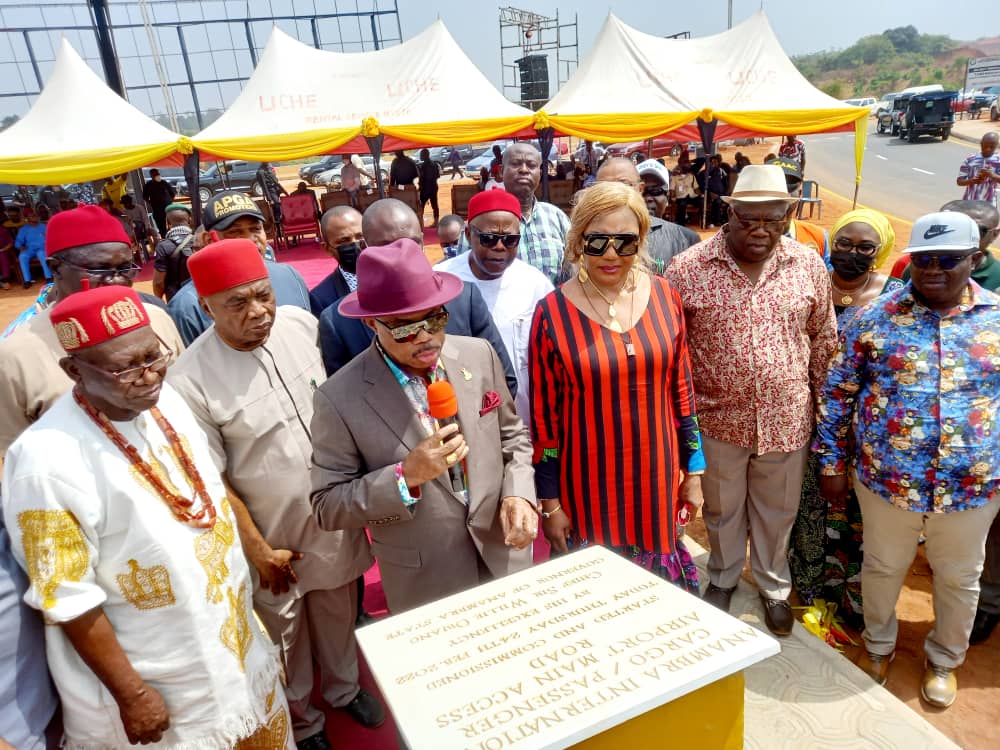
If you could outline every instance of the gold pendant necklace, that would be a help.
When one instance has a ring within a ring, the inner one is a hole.
[[[846,306],[850,306],[853,302],[855,298],[854,295],[861,296],[866,290],[870,282],[871,276],[870,272],[869,272],[863,285],[858,289],[849,293],[841,289],[834,284],[831,276],[831,285],[834,291],[841,295],[840,300],[841,305]]]
[[[588,279],[588,281],[595,291],[608,306],[608,316],[611,320],[609,321],[608,328],[615,332],[620,333],[624,330],[620,322],[617,318],[617,311],[615,305],[621,294],[621,290],[618,291],[614,301],[609,300],[598,287],[598,286]]]

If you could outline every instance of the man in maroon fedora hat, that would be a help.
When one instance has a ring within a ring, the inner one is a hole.
[[[361,320],[376,333],[372,345],[329,379],[315,392],[313,426],[312,504],[320,526],[326,529],[369,528],[390,611],[401,612],[531,565],[531,543],[538,532],[530,437],[515,410],[498,355],[484,339],[445,335],[448,315],[445,305],[463,290],[460,278],[433,270],[416,241],[402,238],[385,247],[370,247],[359,257],[359,288],[339,302],[340,314]],[[449,383],[457,403],[457,424],[440,425],[431,415],[449,395]]]

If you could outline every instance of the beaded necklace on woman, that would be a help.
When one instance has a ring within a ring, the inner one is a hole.
[[[216,520],[216,511],[199,472],[176,432],[157,407],[152,407],[149,411],[167,440],[197,498],[201,499],[202,507],[197,513],[190,512],[194,501],[171,491],[156,472],[142,457],[139,451],[124,437],[107,416],[95,408],[84,395],[80,387],[76,386],[73,390],[74,400],[111,441],[125,456],[168,506],[176,519],[195,528],[213,528]]]

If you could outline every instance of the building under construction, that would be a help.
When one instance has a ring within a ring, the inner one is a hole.
[[[25,114],[40,91],[54,60],[61,36],[66,38],[89,64],[115,88],[120,88],[131,103],[176,132],[191,134],[208,125],[233,101],[256,66],[257,60],[275,25],[302,42],[324,50],[360,53],[401,43],[402,35],[396,0],[75,0],[33,0],[29,3],[16,1],[0,4],[0,123]]]

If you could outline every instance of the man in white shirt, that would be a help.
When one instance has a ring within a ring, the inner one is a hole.
[[[501,188],[476,194],[469,202],[465,239],[471,248],[469,252],[441,262],[434,268],[456,275],[466,283],[475,284],[482,295],[501,336],[515,371],[518,386],[514,405],[518,414],[527,424],[529,415],[528,362],[527,353],[531,323],[535,307],[540,300],[553,290],[553,285],[542,272],[517,257],[520,239],[521,204],[515,196]]]

